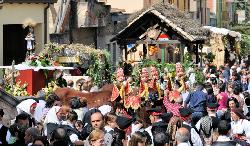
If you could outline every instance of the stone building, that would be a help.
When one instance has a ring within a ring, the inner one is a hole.
[[[18,105],[19,101],[18,99],[7,93],[2,89],[0,89],[0,108],[2,108],[3,109],[5,114],[3,118],[3,121],[4,125],[9,126],[10,126],[10,120],[14,119],[17,114],[16,107]]]

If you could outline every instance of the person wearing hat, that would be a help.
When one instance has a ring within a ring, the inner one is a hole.
[[[202,141],[198,133],[198,131],[196,127],[192,124],[191,118],[193,111],[191,108],[180,108],[179,111],[181,116],[182,122],[183,120],[182,127],[183,127],[188,129],[191,135],[190,144],[194,146],[203,146]]]
[[[243,110],[239,108],[236,108],[231,110],[231,120],[232,118],[231,125],[231,133],[232,137],[233,137],[242,141],[246,141],[249,145],[250,143],[250,121],[246,120],[245,118],[246,118],[243,113]]]
[[[214,135],[213,132],[215,131],[220,120],[220,119],[216,117],[216,111],[219,105],[216,103],[208,102],[207,105],[207,115],[206,115],[199,120],[195,126],[199,132],[200,135],[204,141],[205,145],[211,145],[214,140],[213,135]]]
[[[3,119],[4,112],[3,109],[0,109],[0,144],[7,145],[11,135],[7,127],[3,125],[2,121]]]
[[[157,134],[161,133],[165,135],[165,137],[169,137],[167,133],[167,127],[168,125],[164,122],[163,121],[161,117],[163,113],[162,112],[161,108],[151,108],[146,111],[151,115],[149,117],[152,125],[146,128],[145,131],[147,131],[151,138],[151,140],[153,143],[153,144],[157,145],[158,142],[157,142],[155,138]],[[167,140],[168,142],[168,139]]]
[[[212,102],[208,102],[207,105],[207,112],[208,116],[212,118],[212,128],[214,129],[218,128],[218,125],[220,120],[216,115],[216,111],[219,106],[220,105],[216,102],[214,103]]]

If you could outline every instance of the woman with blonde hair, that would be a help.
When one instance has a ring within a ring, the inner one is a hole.
[[[138,131],[133,134],[132,135],[132,136],[129,142],[129,146],[145,146],[146,144],[146,139],[147,139],[145,135],[141,132]]]
[[[102,130],[96,129],[94,130],[90,133],[88,141],[89,141],[90,146],[104,146],[104,132]]]

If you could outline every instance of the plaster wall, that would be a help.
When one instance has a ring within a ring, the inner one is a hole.
[[[33,24],[35,25],[34,30],[37,44],[37,52],[43,47],[44,41],[44,8],[48,5],[44,4],[2,4],[2,8],[0,10],[0,65],[3,65],[3,25],[12,24],[24,24],[22,25],[26,26],[29,24]]]

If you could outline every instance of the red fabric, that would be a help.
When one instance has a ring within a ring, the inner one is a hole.
[[[23,83],[28,83],[27,90],[27,92],[30,94],[28,95],[33,95],[37,93],[40,90],[45,87],[45,82],[46,78],[43,71],[42,70],[36,71],[33,70],[33,69],[30,69],[26,70],[19,70],[20,74],[16,79],[17,83],[19,81],[21,81],[21,85],[25,84]]]
[[[154,116],[158,116],[162,114],[162,113],[153,112],[149,113]]]
[[[163,102],[164,105],[167,110],[173,113],[174,116],[176,116],[180,117],[179,109],[183,107],[183,106],[177,103],[171,103],[168,98],[168,97],[165,96]]]
[[[113,87],[111,99],[111,101],[115,101],[119,95],[119,90],[115,84]]]
[[[189,117],[189,116],[185,117],[180,117],[182,121],[187,121]]]

